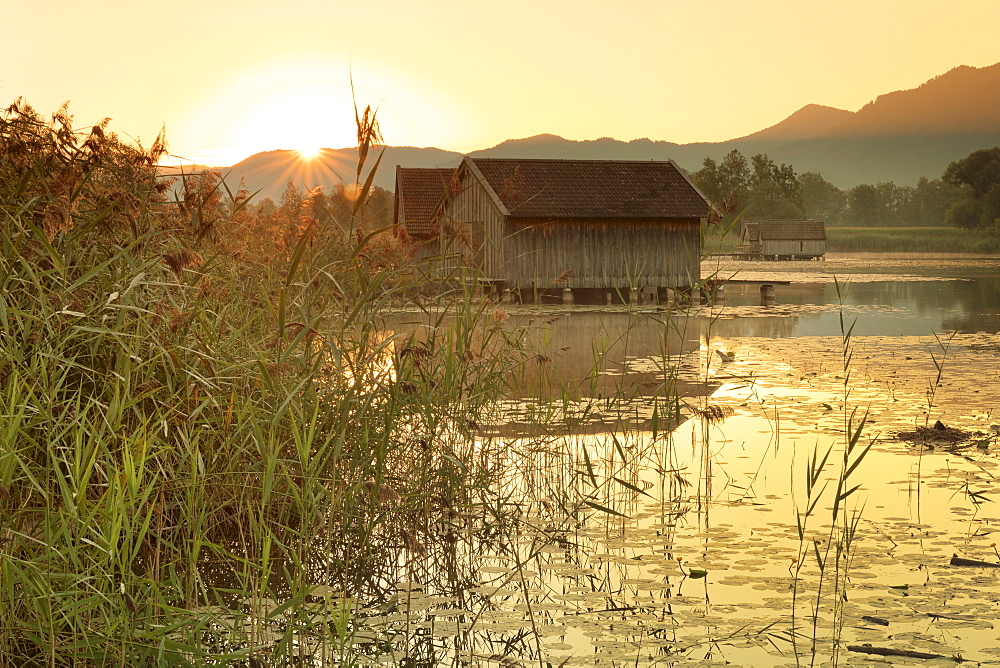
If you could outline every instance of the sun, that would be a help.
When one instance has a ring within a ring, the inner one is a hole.
[[[304,144],[295,149],[302,159],[310,160],[319,156],[323,150],[321,146],[314,144]]]
[[[410,145],[429,145],[433,142],[447,142],[462,124],[442,110],[437,93],[431,95],[393,73],[379,72],[378,68],[352,72],[345,64],[328,60],[312,61],[291,56],[268,63],[258,63],[237,74],[193,105],[184,123],[189,129],[186,136],[172,143],[192,146],[202,164],[232,165],[254,154],[285,149],[294,160],[309,163],[332,157],[328,151],[357,147],[357,137],[355,99],[362,110],[368,104],[379,107],[379,122],[387,132],[385,140]],[[448,108],[461,106],[449,101]]]
[[[227,147],[242,159],[256,153],[277,150],[289,150],[298,160],[314,160],[321,156],[323,150],[355,146],[354,111],[349,89],[344,93],[344,86],[337,87],[317,77],[304,77],[298,72],[291,73],[286,69],[261,78],[253,85],[219,93],[216,106],[202,114],[204,121],[203,135],[210,136],[214,145]]]

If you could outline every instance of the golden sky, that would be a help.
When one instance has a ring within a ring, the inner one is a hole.
[[[81,127],[109,115],[114,129],[148,145],[164,123],[171,152],[192,159],[227,165],[257,151],[281,148],[340,147],[353,144],[352,73],[359,103],[377,105],[386,143],[471,151],[514,138],[548,132],[575,139],[648,137],[681,143],[729,140],[775,124],[809,102],[856,110],[881,93],[913,87],[958,65],[985,66],[1000,61],[1000,2],[993,0],[848,0],[835,3],[809,0],[553,1],[333,0],[178,0],[156,3],[139,0],[46,1],[1,0],[4,6],[0,32],[0,105],[22,96],[40,112],[49,113],[66,100]]]

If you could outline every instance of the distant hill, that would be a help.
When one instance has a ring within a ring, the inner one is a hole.
[[[1000,63],[988,67],[980,68],[961,66],[928,81],[915,89],[889,93],[881,96],[858,111],[849,120],[827,133],[831,137],[963,135],[970,136],[997,133],[1000,128]]]
[[[513,157],[536,158],[650,160],[674,159],[682,167],[690,171],[698,170],[707,156],[718,161],[735,148],[748,157],[757,153],[767,153],[775,162],[792,164],[799,173],[810,171],[819,173],[839,187],[848,188],[863,183],[895,182],[902,185],[914,185],[923,175],[934,179],[943,173],[948,164],[978,149],[1000,145],[1000,129],[994,132],[972,135],[955,135],[844,137],[823,136],[815,138],[758,140],[751,137],[715,143],[696,143],[680,145],[663,141],[637,140],[630,142],[611,140],[574,141],[548,135],[504,142],[494,147],[472,153],[478,157]]]
[[[358,152],[356,148],[338,149],[322,149],[318,156],[306,160],[296,150],[275,150],[255,154],[230,167],[206,167],[192,166],[183,168],[187,174],[206,169],[219,172],[234,193],[241,183],[256,195],[254,201],[270,198],[277,202],[289,181],[307,190],[320,185],[329,191],[341,183],[355,183]],[[389,190],[394,189],[395,166],[399,164],[410,167],[455,166],[461,161],[461,154],[434,148],[387,147],[379,167],[374,184]],[[176,175],[181,171],[176,168],[160,168],[164,173]],[[375,162],[373,156],[365,171]]]
[[[799,110],[778,124],[734,141],[781,141],[810,139],[822,136],[853,118],[854,113],[849,111],[821,105],[809,104]]]
[[[961,66],[928,81],[915,89],[894,92],[882,95],[856,112],[817,105],[807,105],[776,125],[735,141],[762,141],[872,137],[973,136],[996,134],[1000,129],[1000,63],[984,68]]]
[[[978,149],[1000,145],[1000,63],[982,68],[960,66],[913,89],[884,94],[855,112],[810,103],[775,125],[746,136],[724,142],[681,144],[644,138],[626,142],[610,138],[576,141],[549,134],[505,141],[493,147],[470,153],[477,157],[648,160],[673,159],[690,172],[699,169],[706,156],[718,160],[735,148],[748,156],[766,152],[775,162],[792,164],[798,172],[817,171],[841,189],[863,183],[893,182],[912,186],[920,177],[939,178],[948,164]],[[324,149],[320,159],[305,161],[295,151],[272,151],[254,155],[226,170],[232,188],[242,179],[251,190],[260,190],[259,198],[278,199],[288,180],[306,187],[323,185],[329,188],[343,179],[353,183],[357,152],[353,149]],[[461,154],[434,148],[387,147],[375,184],[390,190],[394,187],[395,167],[446,167],[458,164]]]
[[[683,150],[684,145],[663,141],[656,141],[645,138],[626,142],[607,137],[594,140],[574,141],[550,134],[544,134],[526,138],[509,140],[495,146],[470,153],[474,157],[515,158],[608,159],[631,160],[666,160],[679,150]]]

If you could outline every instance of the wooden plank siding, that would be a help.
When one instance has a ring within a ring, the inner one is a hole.
[[[687,221],[648,221],[626,224],[614,220],[578,222],[542,223],[517,220],[508,224],[504,244],[504,260],[502,276],[513,287],[555,288],[670,287],[692,286],[700,279],[700,237],[698,228]],[[553,280],[567,272],[572,272],[561,281]]]
[[[488,192],[477,179],[469,179],[444,204],[444,214],[439,219],[442,237],[454,239],[453,246],[460,248],[468,264],[479,268],[486,279],[497,280],[503,264],[504,215]]]

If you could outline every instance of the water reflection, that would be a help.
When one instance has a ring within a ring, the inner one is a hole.
[[[494,436],[517,436],[562,425],[562,433],[595,433],[636,426],[665,429],[678,423],[684,410],[684,397],[705,396],[717,387],[699,368],[698,353],[704,320],[697,313],[670,313],[660,310],[633,311],[625,307],[546,307],[496,306],[501,317],[490,319],[486,328],[501,328],[504,336],[491,338],[518,345],[522,353],[521,361],[507,372],[507,400],[493,419],[479,423],[482,430]],[[394,316],[385,326],[392,327],[403,349],[423,345],[451,322],[450,316],[435,313],[413,312]],[[477,342],[489,339],[483,331],[468,336],[478,357],[493,354],[489,346]]]
[[[948,564],[953,552],[988,561],[1000,522],[985,500],[999,492],[994,478],[996,437],[987,437],[986,449],[916,453],[891,435],[920,419],[926,374],[933,372],[934,337],[873,337],[858,342],[850,404],[867,406],[865,433],[877,439],[867,459],[853,474],[859,491],[850,500],[851,512],[863,513],[852,535],[850,573],[819,568],[816,555],[825,549],[849,404],[845,404],[839,338],[745,339],[709,341],[698,351],[708,373],[724,384],[711,398],[722,419],[692,419],[670,435],[638,429],[590,435],[570,434],[542,442],[532,439],[509,439],[504,466],[510,472],[498,492],[517,522],[506,531],[495,524],[496,512],[472,507],[456,521],[455,558],[473,584],[449,591],[415,560],[397,599],[412,601],[406,611],[373,616],[365,625],[378,631],[383,653],[393,638],[416,632],[427,665],[527,661],[563,665],[653,665],[710,660],[745,665],[768,665],[817,655],[822,662],[851,645],[912,649],[939,655],[985,658],[995,642],[993,623],[1000,585],[996,570],[957,571]],[[985,347],[999,343],[995,337],[957,337],[948,364],[955,379],[941,390],[934,416],[971,430],[983,429],[998,406],[999,360]],[[816,477],[820,500],[810,512],[806,478],[827,446],[835,451]],[[736,350],[735,362],[723,363],[713,351]],[[986,390],[978,403],[968,401],[977,388]],[[866,617],[886,621],[890,626],[866,622]]]
[[[852,283],[848,279],[839,288],[835,282],[780,285],[776,286],[775,317],[798,316],[794,325],[775,329],[776,336],[833,335],[839,332],[839,312],[842,307],[848,317],[863,315],[863,333],[878,334],[927,334],[935,323],[940,323],[941,303],[941,285],[915,282],[895,283],[891,281]],[[743,306],[747,301],[731,300],[730,306]],[[771,317],[764,308],[756,314],[761,317]],[[935,299],[932,308],[930,299]]]
[[[640,396],[665,395],[671,380],[666,374],[673,372],[678,364],[691,363],[690,354],[698,350],[703,320],[680,313],[673,315],[660,311],[631,311],[626,308],[568,307],[553,306],[542,309],[508,306],[497,308],[505,315],[493,326],[502,326],[509,336],[514,335],[528,355],[511,389],[513,398],[542,398],[622,396]],[[418,342],[428,341],[435,331],[450,321],[439,314],[413,312],[395,317],[386,325],[398,330],[397,337]],[[683,394],[705,389],[691,373],[677,379]],[[479,354],[491,354],[480,346]]]
[[[698,381],[694,372],[677,377],[675,367],[686,362],[688,371],[694,371],[691,353],[698,350],[702,321],[683,315],[672,318],[657,312],[639,313],[625,310],[609,311],[575,309],[544,313],[515,313],[512,322],[528,330],[526,345],[531,351],[537,351],[540,373],[526,375],[518,388],[520,397],[556,396],[589,397],[614,396],[622,397],[665,396],[674,389],[685,395],[704,391],[704,384]]]
[[[925,335],[933,332],[954,331],[973,333],[979,331],[1000,332],[1000,268],[994,272],[971,271],[935,280],[877,280],[851,281],[851,273],[844,273],[839,291],[836,282],[776,284],[773,304],[761,305],[758,291],[760,283],[737,283],[726,286],[727,301],[712,313],[721,319],[712,330],[724,336],[750,335],[775,337],[836,335],[840,329],[840,310],[850,319],[858,318],[855,335]]]

